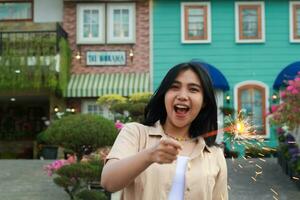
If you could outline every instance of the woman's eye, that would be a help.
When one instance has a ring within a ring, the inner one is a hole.
[[[177,85],[171,85],[171,87],[169,88],[176,89],[180,87]]]
[[[200,90],[197,88],[190,88],[190,91],[193,92],[198,92]]]

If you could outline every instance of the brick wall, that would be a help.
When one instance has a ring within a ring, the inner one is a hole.
[[[136,44],[126,44],[114,45],[108,44],[86,45],[80,45],[81,59],[77,60],[75,57],[78,50],[78,47],[76,43],[76,2],[64,2],[64,11],[63,26],[64,30],[68,33],[69,37],[69,42],[73,53],[72,66],[71,72],[76,74],[81,73],[99,73],[130,72],[144,72],[149,71],[149,1],[136,1]],[[127,56],[126,65],[122,66],[99,66],[95,67],[91,66],[86,66],[86,59],[85,55],[87,50],[102,50],[108,51],[112,50],[125,51]],[[129,52],[132,48],[134,55],[132,61],[129,57]]]

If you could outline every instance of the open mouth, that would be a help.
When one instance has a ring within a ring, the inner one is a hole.
[[[177,114],[186,114],[190,109],[190,107],[186,105],[179,104],[175,104],[177,105],[174,105],[174,109]]]

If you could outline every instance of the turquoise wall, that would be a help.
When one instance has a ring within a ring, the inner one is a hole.
[[[266,39],[265,43],[255,44],[239,44],[235,43],[235,36],[234,1],[226,0],[211,0],[212,31],[212,42],[208,44],[181,44],[180,13],[180,1],[172,0],[154,0],[153,5],[153,63],[154,87],[155,89],[169,68],[178,63],[190,60],[194,58],[200,59],[217,67],[226,77],[230,84],[231,88],[237,83],[246,80],[252,79],[264,82],[271,87],[277,75],[284,67],[293,62],[300,60],[300,44],[293,44],[289,42],[289,1],[281,0],[273,0],[265,1],[265,9]]]
[[[152,9],[153,13],[153,88],[156,89],[168,69],[176,64],[194,59],[199,59],[215,66],[224,74],[228,81],[231,89],[230,94],[233,95],[233,89],[236,84],[248,80],[255,80],[260,81],[269,86],[269,94],[273,93],[272,85],[279,72],[285,67],[291,63],[300,60],[300,43],[289,43],[289,1],[285,0],[269,0],[265,1],[265,43],[239,44],[235,42],[235,18],[234,1],[230,0],[211,0],[211,22],[212,42],[208,44],[181,44],[181,6],[180,2],[186,2],[188,1],[166,0],[154,0]],[[276,139],[273,132],[267,144],[271,146],[276,146]]]

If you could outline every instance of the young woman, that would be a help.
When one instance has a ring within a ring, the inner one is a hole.
[[[228,200],[227,185],[227,171],[226,162],[221,149],[214,145],[216,136],[204,137],[205,133],[210,133],[217,130],[217,107],[211,80],[205,69],[197,63],[190,62],[180,64],[170,69],[151,99],[145,110],[145,120],[144,124],[132,123],[126,124],[119,134],[107,158],[107,162],[102,172],[101,183],[106,190],[113,192],[122,190],[121,200],[181,200],[185,199],[194,200]]]

